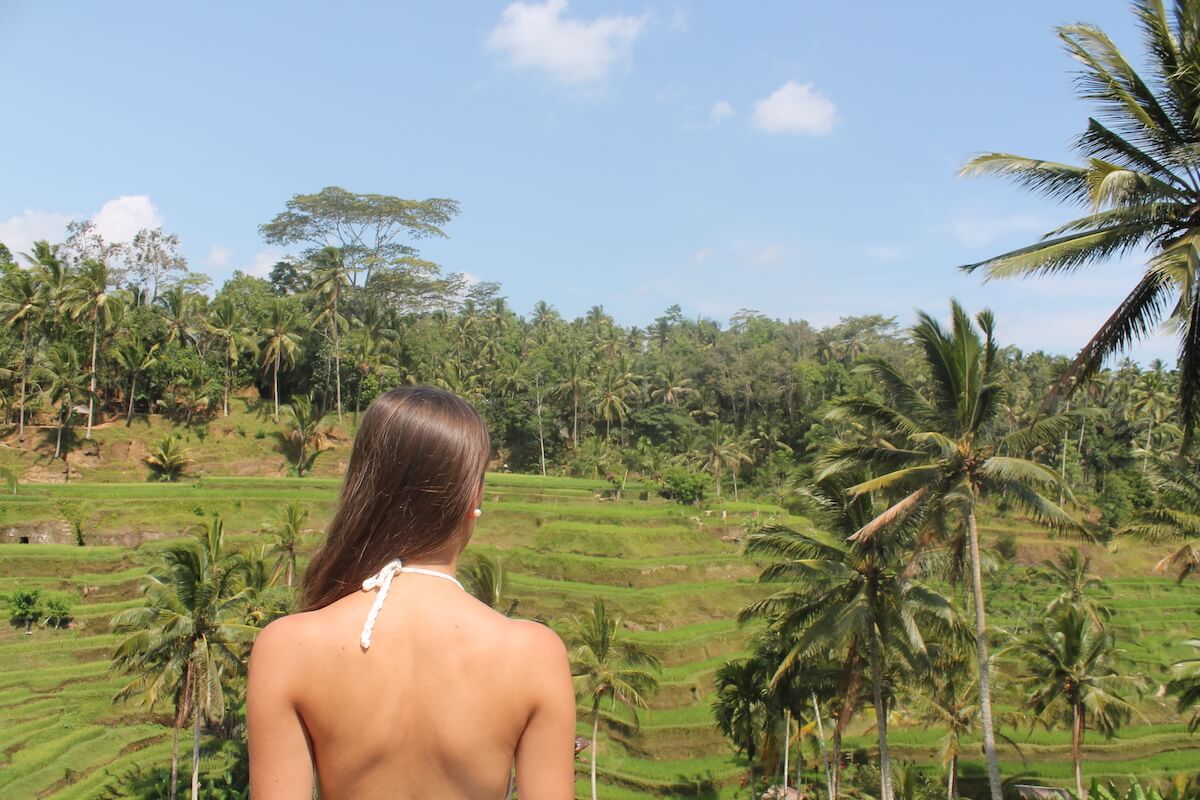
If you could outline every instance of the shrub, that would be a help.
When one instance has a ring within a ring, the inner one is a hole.
[[[173,435],[167,435],[153,445],[149,453],[143,460],[150,467],[152,479],[164,482],[173,482],[178,480],[191,460],[177,437]]]
[[[703,499],[708,483],[708,476],[680,467],[669,467],[663,471],[659,492],[660,496],[685,504],[697,504]]]
[[[73,598],[67,595],[53,595],[46,598],[43,619],[43,623],[47,626],[57,628],[66,628],[71,621],[71,612],[73,608]]]
[[[40,620],[43,614],[42,599],[42,593],[40,589],[27,589],[19,588],[12,591],[6,598],[10,611],[12,623],[16,625],[24,625],[27,633],[32,633],[32,626]]]

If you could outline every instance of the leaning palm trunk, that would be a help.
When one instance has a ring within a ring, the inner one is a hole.
[[[194,729],[192,763],[191,800],[199,800],[199,765],[201,734],[201,712],[200,705],[199,676],[195,675],[193,679],[193,695],[192,710],[194,722]]]
[[[597,774],[596,770],[597,766],[598,736],[599,709],[594,712],[593,720],[591,748],[590,779],[592,800],[597,800]]]
[[[96,369],[99,317],[97,315],[94,321],[92,339],[88,407],[88,417],[86,435],[86,439],[91,440],[92,436],[94,401],[96,390]]]
[[[18,442],[24,444],[25,407],[27,386],[28,358],[28,348],[29,326],[27,321],[24,326],[22,341],[21,375],[20,388],[19,419]]]
[[[277,348],[274,361],[273,380],[274,420],[275,424],[279,422],[279,404],[278,381],[278,377],[280,361],[280,354]]]
[[[338,315],[338,298],[335,291],[333,303],[333,322],[332,320],[335,369],[336,391],[336,399],[338,422],[342,422],[342,408],[341,385],[340,362],[339,334]]]
[[[56,448],[54,458],[57,459],[61,457],[62,447],[62,437],[67,418],[71,412],[71,400],[70,395],[67,395],[64,401],[64,407],[60,410],[59,423],[56,440]]]
[[[883,701],[881,681],[879,644],[877,638],[872,634],[871,641],[871,662],[873,698],[877,722],[878,739],[880,756],[880,800],[892,800],[892,779],[888,741],[888,727],[887,710]]]
[[[994,730],[990,689],[990,667],[988,658],[986,621],[980,560],[978,528],[972,499],[968,515],[968,524],[973,598],[976,623],[976,638],[979,678],[980,715],[991,800],[1003,800]]]
[[[227,345],[226,360],[225,379],[223,397],[223,416],[228,417],[230,413],[229,401],[231,377],[231,360]]]
[[[136,385],[137,373],[135,370],[132,374],[127,412],[127,420],[126,427],[130,427],[132,419],[134,404],[134,398],[136,390]]]
[[[812,694],[813,708],[818,730],[820,755],[824,763],[825,771],[826,786],[829,800],[834,800],[834,790],[831,767],[828,755],[825,749],[825,740],[823,723],[815,691]]]
[[[1080,704],[1076,703],[1073,707],[1072,742],[1072,750],[1073,766],[1077,798],[1081,800],[1087,800],[1087,796],[1083,782],[1081,768],[1081,755],[1084,726],[1083,710]]]

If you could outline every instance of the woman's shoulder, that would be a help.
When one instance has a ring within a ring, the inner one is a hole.
[[[263,628],[257,635],[253,644],[251,655],[251,663],[271,662],[273,671],[279,667],[298,662],[298,656],[312,652],[309,644],[320,640],[322,627],[326,624],[319,612],[299,612],[276,619]]]

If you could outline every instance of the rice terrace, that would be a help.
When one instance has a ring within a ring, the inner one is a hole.
[[[240,9],[58,10],[26,2],[0,10],[0,74],[22,74],[12,108],[70,107],[72,119],[101,120],[87,133],[28,112],[11,129],[23,154],[0,165],[0,357],[0,733],[0,799],[234,799],[274,797],[259,750],[260,655],[281,629],[376,591],[354,659],[401,674],[369,639],[399,564],[392,523],[454,494],[439,562],[404,559],[408,572],[448,578],[429,599],[436,630],[460,643],[478,640],[447,619],[452,604],[558,648],[559,725],[535,749],[560,748],[555,799],[572,791],[567,732],[575,719],[575,798],[1200,800],[1200,112],[1200,0],[1015,5],[1000,18],[973,6],[768,4],[752,19],[726,7],[523,0],[458,8],[370,4],[353,11]],[[384,478],[418,461],[442,482],[366,483],[356,470],[377,442],[372,413],[401,397],[437,397],[471,421],[472,457],[395,446],[373,464]],[[517,632],[519,669],[471,671],[471,719],[435,717],[416,739],[503,719],[501,696],[542,672]],[[448,760],[450,785],[477,772],[526,800],[539,766],[475,733],[468,760]],[[386,522],[351,544],[365,575],[334,575],[342,594],[315,604],[312,586],[338,543],[344,513],[362,506]],[[331,798],[361,793],[334,779],[309,712],[288,706],[303,779]],[[94,85],[137,85],[136,104],[68,91],[85,71]],[[307,690],[340,698],[303,652],[268,677],[297,669]],[[63,61],[31,73],[47,29],[61,32]],[[439,691],[452,681],[426,655],[418,663]],[[530,742],[537,714],[520,712],[512,737]],[[426,796],[413,775],[397,796]],[[220,65],[202,41],[230,45]]]

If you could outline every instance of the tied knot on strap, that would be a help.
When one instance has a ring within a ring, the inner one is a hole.
[[[403,565],[400,559],[389,562],[375,574],[363,581],[362,586],[363,591],[379,590],[365,622],[360,637],[360,644],[364,651],[369,649],[374,626],[381,609],[385,601],[392,582],[395,576],[403,570]]]

